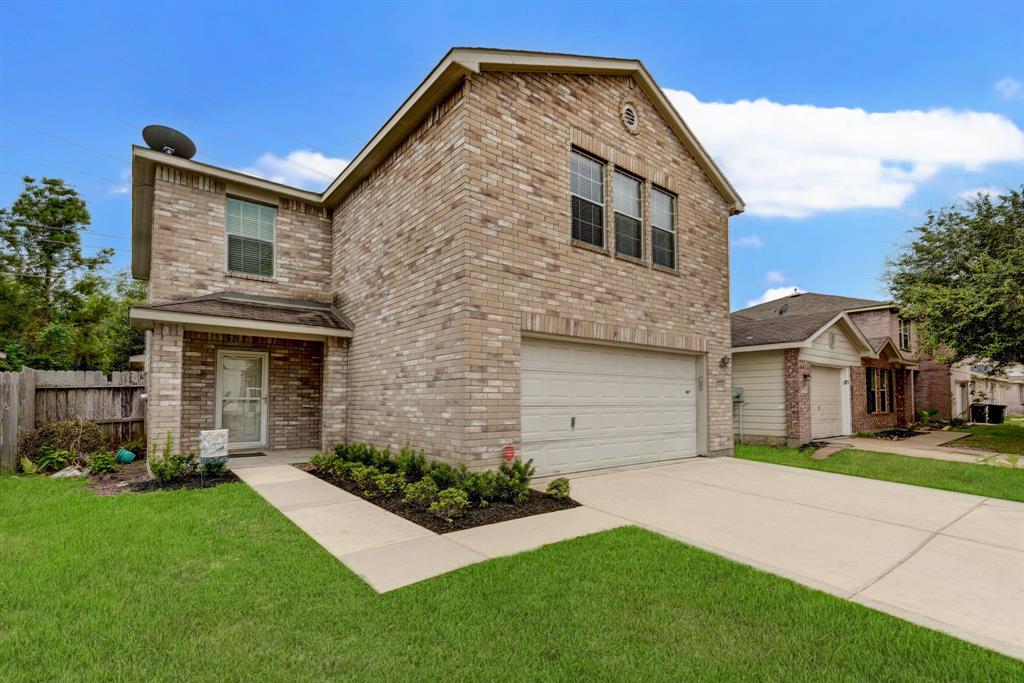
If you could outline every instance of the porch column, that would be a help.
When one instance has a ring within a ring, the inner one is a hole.
[[[180,445],[183,351],[184,325],[158,322],[147,336],[147,385],[146,424],[149,456],[160,456],[168,431],[172,435],[174,442],[174,453],[178,452]]]
[[[809,362],[799,360],[799,349],[784,349],[784,374],[786,417],[786,431],[787,445],[792,447],[799,446],[811,440],[811,413],[809,383],[811,367]]]
[[[347,442],[347,390],[348,368],[348,345],[347,340],[329,336],[324,343],[321,412],[321,447],[325,452],[337,444]]]

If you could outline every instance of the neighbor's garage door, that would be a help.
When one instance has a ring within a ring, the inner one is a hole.
[[[842,433],[841,370],[822,366],[812,366],[811,373],[811,435],[814,439],[840,435]]]
[[[543,340],[523,340],[521,362],[522,456],[533,459],[538,476],[697,455],[697,414],[696,359],[692,356]]]

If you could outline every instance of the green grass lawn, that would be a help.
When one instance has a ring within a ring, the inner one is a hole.
[[[80,482],[0,476],[0,680],[239,680],[467,680],[906,680],[1024,680],[1024,663],[633,527],[620,529],[473,566],[384,595],[378,595],[242,483],[212,489],[101,498],[83,489]]]
[[[1024,421],[1017,419],[1010,419],[1002,424],[994,425],[975,425],[956,428],[956,431],[970,432],[971,436],[956,441],[950,445],[972,447],[1004,453],[1020,455],[1024,455]]]
[[[1024,502],[1024,470],[986,465],[945,461],[850,449],[838,452],[823,460],[815,460],[810,457],[812,451],[776,446],[737,445],[734,450],[736,457],[746,459],[928,487]]]

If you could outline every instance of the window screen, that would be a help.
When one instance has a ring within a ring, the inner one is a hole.
[[[231,197],[228,197],[226,210],[227,256],[227,267],[229,271],[271,277],[274,273],[274,237],[276,214],[276,208]]]
[[[570,180],[571,184],[572,239],[604,247],[604,164],[573,149],[571,156]]]
[[[620,172],[616,171],[614,175],[614,209],[616,244],[616,252],[637,258],[642,258],[643,254],[642,217],[642,182],[638,179]]]
[[[651,199],[652,255],[653,263],[670,268],[676,268],[676,236],[674,208],[675,196],[656,188],[652,188]]]

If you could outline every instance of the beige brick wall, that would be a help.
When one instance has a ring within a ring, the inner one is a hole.
[[[348,370],[348,342],[337,338],[328,338],[324,344],[323,357],[321,415],[321,450],[327,451],[337,444],[347,442]]]
[[[225,216],[227,195],[247,196],[226,186],[223,182],[200,175],[158,165],[154,185],[154,210],[150,288],[150,304],[224,291],[329,302],[330,296],[325,286],[330,280],[330,224],[326,210],[284,198],[271,196],[249,197],[278,206],[275,234],[275,275],[271,278],[226,273],[226,249]]]
[[[146,424],[149,454],[160,454],[168,431],[172,435],[175,450],[180,444],[183,344],[183,325],[158,323],[146,335],[147,392],[146,407]]]
[[[470,413],[462,455],[491,465],[499,461],[501,445],[519,440],[519,352],[523,332],[562,325],[565,334],[693,351],[707,354],[707,426],[710,452],[727,454],[732,449],[731,373],[718,362],[730,349],[728,299],[728,214],[725,202],[631,78],[609,76],[488,72],[473,76],[467,97],[465,158],[469,181],[466,266],[469,317],[465,322],[469,368],[473,379],[469,389]],[[650,265],[650,230],[645,208],[644,263],[615,257],[610,178],[614,164],[645,179],[645,199],[653,182],[677,195],[677,272],[666,272]],[[606,253],[576,247],[571,243],[570,150],[573,144],[608,162],[606,189]],[[635,102],[640,118],[640,134],[633,135],[620,124],[619,109],[625,98]]]
[[[184,354],[183,387],[181,393],[181,446],[183,451],[199,452],[199,429],[215,429],[215,399],[216,353],[221,349],[267,352],[269,361],[268,378],[268,449],[320,448],[321,390],[323,359],[323,343],[315,341],[245,336],[203,332],[185,331],[184,336]]]

